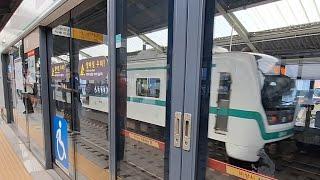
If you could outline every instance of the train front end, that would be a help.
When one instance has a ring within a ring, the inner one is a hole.
[[[218,53],[213,55],[213,62],[211,88],[209,124],[208,135],[211,144],[221,143],[225,150],[227,159],[236,160],[244,162],[255,163],[260,159],[259,153],[268,144],[275,143],[288,138],[293,135],[295,109],[295,98],[292,93],[295,87],[295,81],[286,75],[280,64],[279,59],[268,55],[251,53],[235,52]]]
[[[281,67],[280,63],[278,59],[274,57],[260,54],[261,55],[254,55],[257,62],[259,74],[260,74],[262,86],[261,93],[261,99],[262,105],[264,109],[267,122],[265,125],[266,127],[266,131],[270,132],[264,137],[265,143],[269,143],[274,142],[285,139],[293,135],[294,121],[295,114],[296,100],[294,92],[295,88],[295,80],[287,76],[284,67]]]

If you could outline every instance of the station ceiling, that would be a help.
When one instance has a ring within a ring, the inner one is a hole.
[[[244,49],[250,47],[261,53],[264,53],[282,58],[316,57],[320,57],[320,1],[310,0],[216,0],[217,3],[215,21],[215,31],[214,35],[215,41],[215,45],[222,46],[229,49],[231,32],[232,26],[234,29],[232,40],[232,51],[240,51]],[[156,29],[166,28],[168,20],[167,13],[167,6],[168,0],[161,1],[157,0],[136,0],[134,1],[128,0],[128,24],[135,24],[134,30],[138,34],[144,34],[152,31]],[[230,22],[234,17],[238,20]],[[239,27],[242,34],[238,34]],[[128,33],[128,37],[133,34]]]
[[[146,33],[154,30],[163,28],[167,27],[168,19],[168,7],[169,0],[128,0],[127,8],[128,12],[128,24],[134,24],[130,22],[134,22],[135,26],[134,28],[137,33]],[[241,10],[260,5],[272,2],[278,0],[216,0],[216,2],[220,4],[227,12],[231,12]],[[219,14],[218,10],[215,14]],[[129,36],[131,35],[129,32]]]
[[[252,2],[255,0],[240,0],[236,1],[228,0],[217,0],[221,5],[225,12],[218,11],[215,20],[215,45],[225,47],[229,49],[232,35],[232,51],[239,51],[250,48],[257,51],[257,52],[264,53],[282,58],[317,57],[320,56],[319,50],[320,48],[320,1],[312,0],[281,0],[257,1],[253,4],[248,4],[230,11],[227,3],[232,1],[231,5],[239,3]],[[234,29],[233,35],[231,32],[233,27]],[[231,23],[229,19],[233,20]]]
[[[23,1],[21,0],[0,0],[0,33],[1,31],[14,12],[20,4]]]
[[[320,1],[312,0],[216,0],[217,4],[221,7],[216,9],[214,41],[216,45],[229,48],[232,34],[232,51],[240,51],[248,47],[258,52],[285,58],[308,57],[319,57],[320,41]],[[127,0],[127,16],[128,30],[127,35],[130,37],[142,34],[146,34],[161,29],[167,28],[168,24],[168,4],[171,0]],[[0,0],[0,31],[13,13],[15,8],[20,4],[22,0]],[[93,21],[89,21],[87,26],[96,28],[91,31],[98,31],[105,25],[101,23],[97,24]],[[234,32],[230,33],[233,26]]]

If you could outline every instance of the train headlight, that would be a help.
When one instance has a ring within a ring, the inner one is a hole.
[[[274,125],[279,124],[288,123],[293,121],[293,114],[294,112],[290,110],[283,110],[281,111],[267,111],[267,118],[269,125]]]
[[[277,124],[278,120],[278,117],[275,115],[273,115],[267,118],[268,120],[268,122],[270,125]]]
[[[281,121],[282,123],[286,123],[287,122],[287,118],[288,117],[285,116],[281,117]]]

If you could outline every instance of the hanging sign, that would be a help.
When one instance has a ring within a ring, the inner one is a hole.
[[[81,80],[103,80],[107,79],[108,73],[107,65],[108,63],[107,58],[103,56],[98,56],[100,57],[96,57],[80,60],[79,63],[79,76]]]
[[[101,43],[101,44],[105,42],[105,38],[103,34],[91,31],[89,31],[81,29],[76,28],[72,28],[72,38],[82,40],[88,41],[92,42]]]
[[[64,63],[59,63],[55,64],[52,64],[51,67],[51,75],[52,79],[62,79],[62,80],[66,79],[66,64]]]
[[[67,173],[69,172],[68,169],[69,169],[68,142],[68,130],[67,132],[68,125],[67,120],[61,117],[57,116],[54,117],[53,131],[53,135],[54,143],[53,141],[55,156],[55,161],[58,166]]]
[[[67,26],[64,26],[60,25],[52,29],[52,34],[57,36],[70,37],[71,33],[71,28]]]
[[[81,40],[98,43],[103,44],[107,44],[107,40],[108,36],[100,33],[86,30],[77,28],[71,28],[67,26],[64,26],[60,25],[52,29],[52,34],[58,36],[67,37],[71,37],[75,39]]]
[[[26,60],[28,64],[27,74],[26,81],[27,84],[31,84],[36,83],[36,63],[35,50],[34,50],[27,52],[27,56],[28,58]]]
[[[35,50],[31,50],[33,51],[29,51],[27,54],[27,57],[35,56]]]

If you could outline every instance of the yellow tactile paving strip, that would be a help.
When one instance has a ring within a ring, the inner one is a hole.
[[[19,159],[10,145],[4,134],[0,131],[0,179],[3,180],[31,180],[32,178],[30,174],[28,173],[23,164]]]

